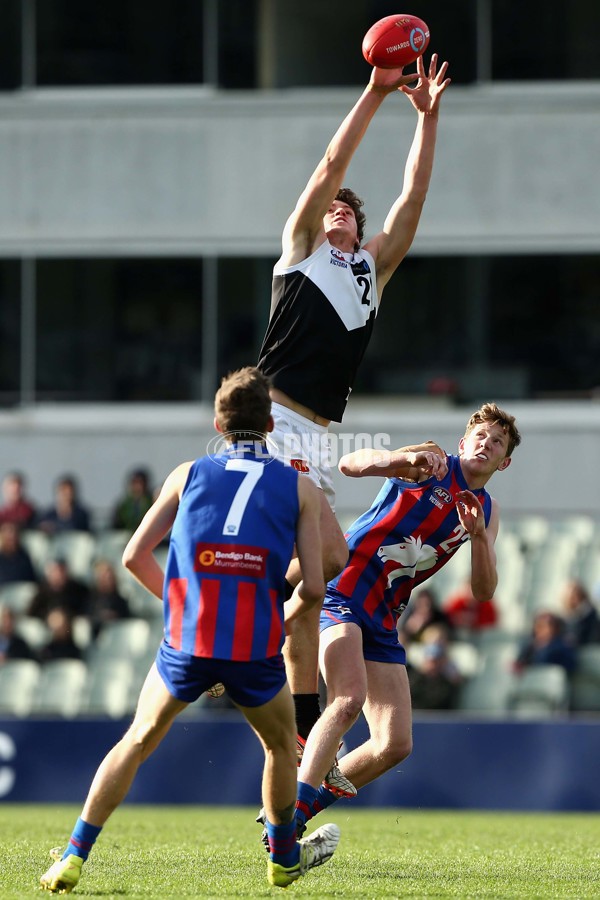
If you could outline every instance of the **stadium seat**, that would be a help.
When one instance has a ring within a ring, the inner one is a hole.
[[[92,575],[92,563],[96,553],[96,540],[93,534],[85,531],[66,531],[58,534],[51,539],[50,550],[52,558],[64,558],[67,563],[70,573],[75,577],[89,583]]]
[[[26,641],[32,650],[37,651],[49,641],[51,635],[46,623],[37,617],[25,616],[19,616],[15,623],[15,632]]]
[[[22,581],[4,584],[0,589],[0,604],[5,604],[11,608],[17,615],[25,614],[33,597],[38,590],[38,586],[36,582]]]
[[[523,548],[527,553],[542,546],[546,543],[550,533],[550,524],[547,518],[543,516],[531,514],[532,515],[524,515],[513,523],[512,530],[518,537],[521,542]]]
[[[484,668],[465,682],[461,687],[458,709],[462,711],[474,712],[482,714],[505,715],[508,693],[513,677],[510,672],[502,669],[496,671]]]
[[[87,714],[104,715],[114,718],[121,718],[134,710],[137,694],[132,696],[132,690],[134,683],[134,672],[133,667],[129,660],[109,659],[105,660],[99,659],[93,665],[89,667],[85,701],[81,711]]]
[[[43,664],[34,704],[34,710],[37,714],[44,715],[61,716],[69,718],[74,717],[78,714],[82,706],[87,677],[87,667],[83,661],[74,659],[64,659],[51,661]]]
[[[121,567],[122,556],[125,548],[131,536],[131,532],[127,530],[117,529],[108,529],[99,533],[96,538],[96,559],[104,559],[110,562],[117,568]]]
[[[587,645],[579,648],[577,652],[577,668],[571,680],[571,697],[570,706],[573,711],[600,711],[600,645]]]
[[[82,616],[76,616],[72,621],[72,630],[73,640],[80,649],[85,652],[91,644],[92,638],[92,628],[90,620],[87,616],[80,615]]]
[[[479,651],[472,643],[465,641],[452,641],[449,645],[449,657],[458,669],[461,675],[465,678],[471,678],[477,674],[481,666],[481,661]]]
[[[90,653],[90,662],[93,663],[97,658],[108,659],[124,659],[134,661],[138,660],[146,654],[148,647],[151,630],[150,624],[147,620],[139,618],[131,618],[108,623],[101,631]]]
[[[45,532],[29,529],[22,532],[21,538],[23,545],[29,554],[37,574],[40,578],[43,577],[45,565],[50,555],[50,541]]]
[[[563,667],[549,664],[528,667],[520,674],[513,676],[512,683],[508,692],[507,707],[510,711],[522,713],[549,714],[567,711],[569,701],[569,685],[567,673]]]
[[[34,701],[41,672],[41,667],[35,660],[7,660],[0,668],[0,713],[24,717],[30,714],[34,706]]]

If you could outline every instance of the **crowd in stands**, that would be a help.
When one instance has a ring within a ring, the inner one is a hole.
[[[93,557],[86,577],[75,577],[59,548],[41,563],[30,556],[24,536],[39,531],[51,544],[67,532],[86,532],[94,536],[93,517],[82,499],[76,479],[67,472],[55,480],[53,505],[45,509],[28,497],[25,477],[16,470],[3,476],[0,512],[0,665],[10,659],[34,659],[41,664],[58,659],[85,659],[85,649],[75,635],[75,623],[85,620],[89,642],[94,645],[106,624],[134,616],[126,592],[120,588],[119,560]],[[457,651],[466,644],[479,647],[481,637],[501,630],[501,601],[494,597],[483,603],[474,600],[468,581],[441,598],[428,584],[415,592],[398,625],[400,638],[407,651],[407,667],[415,710],[453,710],[461,707],[461,692],[473,673],[461,665]],[[576,579],[564,585],[559,607],[537,609],[530,617],[529,632],[518,635],[519,642],[506,666],[516,678],[533,667],[548,665],[563,668],[570,679],[577,671],[579,648],[589,645],[600,647],[600,616],[598,607],[586,586]],[[155,496],[150,473],[140,466],[127,474],[122,494],[115,498],[105,529],[132,534],[153,502]],[[2,599],[3,587],[26,582],[34,586],[27,606],[17,611]],[[46,640],[33,648],[19,631],[20,615],[44,624]],[[218,706],[230,706],[225,700]]]
[[[55,481],[54,502],[48,509],[38,506],[27,495],[25,478],[18,470],[5,474],[2,483],[2,503],[0,507],[0,665],[8,659],[34,659],[41,663],[58,659],[84,659],[84,648],[74,639],[74,622],[82,618],[88,623],[91,640],[95,642],[106,623],[128,618],[132,615],[129,602],[120,590],[114,561],[98,558],[92,561],[88,579],[76,578],[69,569],[68,561],[58,553],[50,555],[41,568],[37,568],[27,548],[23,535],[38,531],[50,540],[67,532],[93,532],[92,515],[81,499],[77,481],[71,474],[63,474]],[[149,472],[138,468],[128,474],[123,494],[115,499],[108,528],[132,533],[152,504],[153,496]],[[17,612],[1,601],[2,587],[29,582],[34,588],[30,601],[25,608]],[[18,632],[19,615],[42,622],[47,631],[47,641],[39,647],[32,648]]]

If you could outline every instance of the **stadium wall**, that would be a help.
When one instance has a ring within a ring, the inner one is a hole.
[[[214,446],[213,409],[204,404],[129,405],[116,406],[57,404],[0,412],[0,474],[16,467],[27,474],[29,494],[42,506],[51,503],[55,476],[70,471],[79,478],[84,502],[98,513],[99,525],[121,491],[126,473],[140,464],[149,467],[158,486],[179,462],[202,455]],[[600,455],[600,403],[589,401],[514,403],[493,397],[515,415],[524,438],[508,471],[496,475],[490,487],[507,518],[536,512],[554,518],[583,513],[598,519],[600,507],[600,481],[597,477],[597,462]],[[332,462],[336,464],[340,455],[363,445],[399,446],[428,438],[436,441],[448,452],[455,452],[473,407],[454,407],[445,402],[420,398],[413,403],[404,398],[357,397],[350,402],[343,424],[333,426]],[[367,508],[378,490],[377,478],[351,479],[333,471],[337,495],[337,511],[342,521]]]
[[[503,722],[434,717],[414,721],[414,752],[409,759],[360,792],[353,805],[384,807],[545,811],[600,811],[600,782],[597,777],[597,762],[600,755],[600,723],[596,721],[521,721]],[[165,741],[142,767],[126,802],[141,804],[215,804],[260,806],[262,751],[256,738],[236,713],[207,714],[200,720],[182,719],[176,722]],[[95,771],[104,754],[121,736],[127,723],[107,720],[45,721],[29,720],[0,720],[0,803],[82,803]],[[366,726],[360,721],[349,734],[349,748],[365,740]]]

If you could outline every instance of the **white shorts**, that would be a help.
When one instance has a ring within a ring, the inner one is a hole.
[[[331,454],[330,437],[327,427],[317,424],[280,404],[272,402],[272,414],[275,426],[273,431],[268,434],[268,444],[274,443],[278,449],[276,455],[271,446],[272,453],[282,461],[293,466],[300,474],[309,476],[323,492],[331,508],[335,513],[335,493],[331,472]]]

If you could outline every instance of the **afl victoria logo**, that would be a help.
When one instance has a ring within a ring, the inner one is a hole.
[[[203,549],[199,554],[198,561],[201,566],[212,566],[215,560],[215,555],[214,551],[207,549]]]
[[[438,486],[433,489],[433,493],[445,504],[453,504],[453,497],[448,491],[443,488]]]

